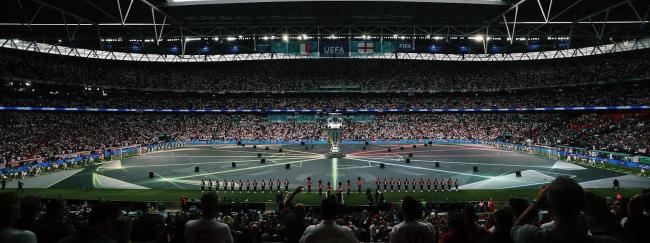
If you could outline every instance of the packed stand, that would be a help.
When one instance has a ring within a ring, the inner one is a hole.
[[[14,81],[4,80],[4,88],[0,93],[5,98],[0,101],[0,106],[67,107],[110,108],[167,109],[314,109],[318,110],[349,109],[422,109],[451,108],[527,108],[550,107],[650,105],[650,99],[646,94],[650,93],[650,84],[644,81],[626,82],[618,82],[613,84],[498,92],[453,92],[397,94],[393,93],[375,94],[354,93],[286,94],[220,94],[152,92],[133,90],[111,90],[81,86],[71,86],[51,85],[26,81]]]
[[[0,77],[10,77],[30,79],[63,84],[133,88],[226,91],[295,91],[310,90],[332,86],[348,86],[353,89],[374,91],[409,90],[490,90],[512,88],[523,88],[623,80],[627,78],[647,78],[650,74],[650,59],[646,50],[584,57],[531,61],[493,62],[458,62],[436,61],[359,59],[325,60],[285,60],[206,63],[160,63],[115,61],[69,57],[56,55],[33,53],[2,49],[0,57]]]
[[[4,162],[37,158],[48,158],[64,154],[137,144],[151,144],[166,140],[184,141],[197,140],[272,140],[290,141],[323,140],[327,138],[326,122],[327,114],[273,116],[260,114],[172,114],[150,113],[146,114],[120,113],[2,112],[0,118],[0,160]],[[343,135],[343,139],[354,140],[443,139],[475,139],[487,141],[499,140],[517,143],[528,143],[554,146],[561,144],[622,152],[647,153],[650,145],[645,139],[650,133],[647,113],[620,113],[613,114],[589,113],[585,114],[547,113],[490,113],[462,114],[403,114],[347,115]]]

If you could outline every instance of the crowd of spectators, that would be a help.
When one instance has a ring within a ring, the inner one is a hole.
[[[84,203],[65,203],[60,199],[43,200],[36,196],[27,196],[20,200],[14,193],[0,193],[0,206],[7,211],[0,215],[0,242],[155,242],[168,243],[219,242],[427,242],[451,243],[456,242],[469,243],[588,242],[619,242],[640,243],[648,241],[645,229],[650,220],[650,191],[646,190],[631,198],[615,197],[602,197],[583,189],[571,178],[560,176],[540,190],[534,201],[514,197],[507,202],[490,203],[479,202],[437,203],[420,201],[416,194],[404,197],[400,203],[384,203],[372,206],[347,206],[333,197],[324,197],[320,206],[309,206],[293,203],[293,199],[303,188],[298,188],[285,196],[281,196],[275,209],[265,209],[261,205],[220,202],[216,193],[206,191],[198,202],[191,200],[177,207],[167,208],[161,205],[151,204],[97,202],[89,206]]]
[[[108,86],[122,88],[136,88],[223,91],[294,91],[311,90],[336,86],[348,86],[353,89],[375,91],[412,90],[489,90],[511,88],[522,88],[622,80],[628,78],[647,78],[650,74],[650,59],[646,50],[583,57],[532,61],[492,62],[467,62],[355,59],[335,59],[222,62],[218,63],[161,63],[114,61],[69,57],[56,55],[33,53],[2,49],[0,57],[0,77],[16,77],[65,84],[93,86]]]
[[[150,144],[169,139],[177,141],[202,140],[240,140],[245,139],[294,141],[323,140],[327,139],[326,114],[291,114],[279,115],[257,114],[200,114],[124,113],[24,112],[5,112],[0,117],[0,156],[2,161],[8,161],[51,157],[63,154],[138,144]],[[376,115],[368,114],[347,115],[342,138],[350,140],[445,139],[477,139],[487,141],[501,140],[517,143],[531,143],[551,146],[561,144],[623,152],[646,153],[650,145],[646,138],[650,135],[647,113],[574,113],[484,113],[410,114],[389,113]]]
[[[0,101],[0,105],[5,106],[68,107],[112,108],[169,109],[313,109],[321,110],[342,109],[391,109],[454,108],[519,108],[591,106],[644,105],[650,104],[650,83],[643,81],[618,83],[601,85],[524,90],[501,92],[457,92],[397,94],[393,93],[375,94],[352,93],[290,94],[214,94],[159,92],[150,92],[131,90],[100,90],[79,86],[66,86],[31,83],[27,86],[27,81],[5,81],[4,90],[0,92],[5,98]]]

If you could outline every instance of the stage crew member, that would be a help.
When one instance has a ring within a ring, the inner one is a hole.
[[[21,192],[19,193],[24,193],[24,190],[23,189],[24,183],[19,180],[17,184],[17,188],[16,193]]]
[[[615,189],[620,190],[620,181],[619,183],[618,179],[614,179],[613,182],[613,188],[611,189]]]

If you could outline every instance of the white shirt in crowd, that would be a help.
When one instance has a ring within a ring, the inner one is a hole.
[[[34,233],[30,231],[25,230],[21,230],[10,227],[5,227],[4,229],[0,229],[0,242],[24,243],[36,243],[37,239]]]
[[[393,227],[390,233],[390,243],[417,243],[434,242],[434,228],[432,224],[427,222],[423,222],[415,220],[406,220]]]
[[[185,225],[185,243],[233,243],[233,239],[229,228],[226,224],[218,222],[214,219],[199,219],[188,221]]]
[[[334,220],[322,220],[321,223],[307,227],[300,240],[300,243],[357,243],[359,242],[354,234],[350,228],[343,226],[338,226]]]
[[[552,221],[550,221],[541,225],[540,224],[540,228],[548,230],[550,230],[554,229],[555,225],[555,223],[553,219]]]

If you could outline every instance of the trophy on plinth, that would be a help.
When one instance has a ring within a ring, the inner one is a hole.
[[[345,154],[340,151],[340,146],[342,139],[343,119],[341,113],[330,113],[327,120],[328,136],[328,142],[331,146],[330,150],[327,155],[327,157],[332,158],[336,158],[345,157]]]

